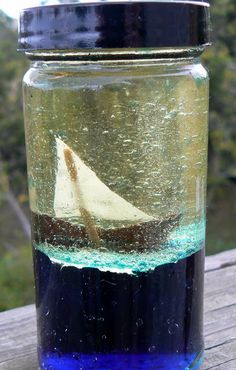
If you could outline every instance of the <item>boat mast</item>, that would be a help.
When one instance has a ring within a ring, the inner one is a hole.
[[[100,240],[99,235],[94,222],[84,203],[82,193],[80,187],[78,176],[78,174],[73,157],[73,155],[72,151],[68,148],[64,149],[64,156],[66,164],[71,180],[73,186],[78,200],[78,207],[86,229],[86,231],[88,235],[90,240],[96,244],[100,244]]]

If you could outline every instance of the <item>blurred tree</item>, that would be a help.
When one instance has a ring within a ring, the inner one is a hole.
[[[214,196],[222,192],[222,185],[230,181],[236,181],[236,132],[235,128],[236,122],[236,106],[235,102],[236,94],[236,4],[235,0],[215,0],[211,8],[213,30],[212,35],[212,45],[203,56],[203,58],[207,65],[210,72],[210,112],[209,153],[209,194]]]
[[[23,121],[21,95],[21,80],[27,65],[24,57],[16,52],[17,46],[16,42],[17,38],[16,25],[14,21],[0,12],[0,159],[3,164],[3,170],[8,176],[10,186],[17,195],[22,192],[26,192],[26,178],[25,174],[26,168],[25,160],[24,137]]]
[[[21,246],[21,248],[6,252],[1,256],[0,263],[0,286],[1,296],[0,307],[0,311],[8,309],[19,306],[25,305],[33,302],[34,290],[33,276],[31,260],[31,251],[29,246]]]

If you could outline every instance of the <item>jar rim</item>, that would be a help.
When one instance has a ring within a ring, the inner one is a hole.
[[[163,48],[199,47],[209,44],[209,3],[202,0],[143,1],[110,1],[100,2],[84,2],[69,4],[48,5],[23,9],[20,14],[19,27],[18,50],[25,51],[48,50],[76,50],[93,49],[97,50],[106,49]]]

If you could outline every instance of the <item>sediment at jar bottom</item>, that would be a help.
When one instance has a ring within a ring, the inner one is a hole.
[[[134,275],[109,272],[103,272],[95,268],[87,268],[63,267],[59,264],[51,262],[47,256],[38,250],[34,250],[39,346],[39,356],[42,369],[105,369],[145,369],[149,368],[162,369],[184,369],[191,365],[201,353],[203,349],[202,320],[203,310],[203,291],[204,251],[202,250],[173,264],[158,266],[155,270]]]
[[[181,215],[172,214],[161,220],[150,221],[124,227],[112,228],[109,229],[97,228],[97,232],[100,239],[100,246],[105,245],[107,249],[110,247],[114,250],[122,249],[128,251],[135,248],[140,252],[145,250],[159,249],[166,240],[171,231],[178,226]],[[33,227],[32,234],[33,240],[37,243],[48,243],[55,246],[62,245],[65,247],[69,247],[73,245],[73,247],[82,247],[87,243],[88,246],[93,246],[94,243],[91,241],[85,227],[80,225],[73,224],[65,220],[51,217],[47,215],[43,215],[32,212],[31,215],[31,219]],[[94,246],[97,247],[96,243]]]

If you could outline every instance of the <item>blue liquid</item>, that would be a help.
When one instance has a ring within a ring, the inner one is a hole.
[[[60,357],[54,356],[43,357],[43,364],[42,368],[47,370],[51,369],[62,370],[66,369],[77,370],[82,368],[88,370],[106,370],[110,369],[115,370],[138,369],[142,370],[153,369],[167,369],[171,370],[184,369],[190,369],[189,364],[192,364],[191,369],[197,370],[202,362],[202,357],[196,359],[196,355],[188,356],[175,355],[177,356],[143,354],[137,355],[126,355],[122,354],[118,355],[81,355],[80,356],[74,355],[76,359],[72,356],[66,355]]]
[[[94,369],[100,370],[153,369],[173,370],[178,369],[196,369],[200,367],[203,349],[202,321],[203,307],[203,284],[204,250],[199,251],[186,258],[182,258],[176,263],[169,263],[161,265],[147,272],[138,272],[132,274],[101,271],[96,268],[79,268],[71,266],[62,267],[60,263],[54,263],[42,252],[34,250],[36,285],[39,344],[39,356],[41,369],[53,370],[61,369],[66,370],[81,369],[85,370]]]

